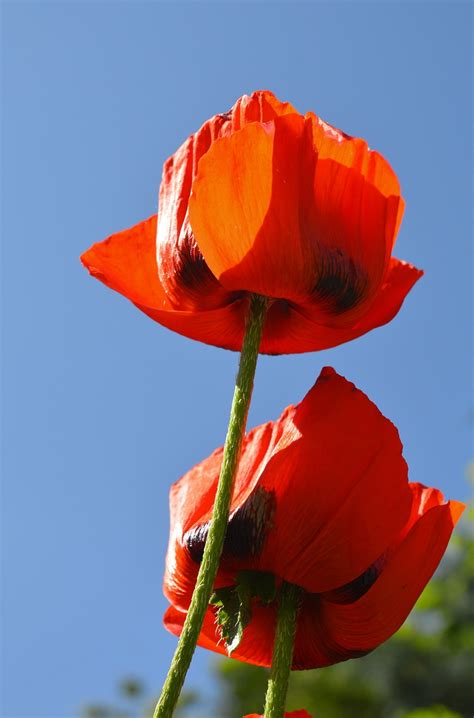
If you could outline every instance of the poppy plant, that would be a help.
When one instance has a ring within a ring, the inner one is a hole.
[[[312,718],[305,709],[300,710],[289,712],[285,712],[284,718]],[[248,714],[250,715],[244,716],[244,718],[264,718],[263,714]]]
[[[228,349],[241,350],[250,295],[257,294],[270,298],[260,349],[262,353],[280,354],[319,350],[349,341],[392,319],[422,271],[391,256],[404,208],[397,177],[386,160],[378,153],[369,149],[365,141],[345,134],[310,112],[302,116],[288,103],[281,103],[271,92],[261,91],[239,98],[230,111],[211,118],[164,163],[158,214],[91,247],[81,258],[91,274],[126,297],[157,322],[188,337]]]
[[[368,653],[392,635],[401,626],[440,561],[452,531],[464,507],[456,501],[446,501],[438,490],[410,482],[397,429],[359,389],[327,367],[299,406],[287,408],[276,422],[267,423],[251,431],[244,440],[214,597],[208,609],[198,643],[204,647],[256,665],[270,666],[277,614],[276,596],[281,585],[295,584],[300,590],[292,670],[322,667]],[[163,591],[171,604],[165,615],[165,625],[173,634],[180,634],[202,555],[223,451],[219,449],[179,480],[171,489],[171,524]],[[236,606],[237,622],[226,621]]]

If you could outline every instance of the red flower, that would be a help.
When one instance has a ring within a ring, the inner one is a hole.
[[[269,309],[260,351],[267,353],[291,353],[317,350],[341,344],[391,320],[422,271],[390,256],[404,210],[398,181],[387,161],[360,139],[352,138],[327,124],[311,112],[302,117],[290,104],[280,102],[268,91],[242,97],[227,114],[213,116],[165,162],[160,192],[158,222],[155,216],[92,247],[80,258],[92,274],[136,304],[139,308],[162,325],[194,339],[230,349],[240,350],[249,292],[262,294],[274,299]]]
[[[298,407],[289,407],[276,422],[265,424],[249,432],[244,443],[216,589],[234,585],[239,570],[268,572],[305,590],[298,618],[293,669],[316,668],[365,654],[390,637],[401,626],[439,562],[464,505],[454,501],[445,501],[440,491],[409,482],[398,431],[366,396],[328,367]],[[203,552],[223,450],[219,449],[179,480],[171,489],[171,524],[163,591],[172,604],[165,615],[165,625],[172,633],[180,634]],[[270,666],[275,624],[275,602],[267,606],[253,598],[251,619],[232,657],[262,666]],[[220,653],[226,653],[216,625],[216,606],[208,609],[199,644]]]
[[[312,718],[305,709],[300,710],[289,712],[285,712],[285,718]],[[264,718],[263,714],[250,714],[242,718]]]

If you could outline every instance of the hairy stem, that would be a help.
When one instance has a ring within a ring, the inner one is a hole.
[[[271,671],[267,689],[264,714],[264,718],[283,718],[285,710],[285,705],[292,662],[294,643],[296,631],[298,607],[300,595],[300,590],[297,586],[284,582],[281,587],[280,591],[277,622],[273,651]]]
[[[213,589],[223,547],[228,521],[234,482],[249,408],[267,304],[267,299],[254,294],[250,300],[249,313],[247,319],[224,449],[223,459],[210,526],[196,583],[181,635],[157,705],[154,712],[154,718],[171,718],[180,694],[196,645]]]

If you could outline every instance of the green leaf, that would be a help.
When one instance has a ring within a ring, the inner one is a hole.
[[[250,600],[247,601],[247,596],[240,594],[236,586],[231,586],[216,590],[211,599],[211,603],[217,607],[217,623],[220,628],[221,634],[225,644],[227,652],[230,655],[238,646],[242,639],[244,629],[251,617]]]
[[[216,590],[211,598],[210,603],[217,607],[217,622],[229,657],[240,644],[245,629],[252,617],[252,599],[257,598],[266,606],[275,599],[276,593],[275,577],[270,573],[255,571],[242,571],[237,574],[236,584]]]

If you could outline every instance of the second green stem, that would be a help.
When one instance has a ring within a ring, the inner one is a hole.
[[[283,582],[280,590],[276,630],[273,650],[271,671],[267,689],[264,718],[283,718],[293,655],[294,643],[296,633],[297,619],[301,590],[295,585]]]
[[[254,294],[250,299],[250,303],[228,428],[224,448],[223,460],[215,500],[211,522],[195,587],[178,645],[160,696],[153,718],[171,718],[182,688],[197,642],[208,606],[219,564],[226,533],[233,489],[252,391],[267,304],[268,299]]]

